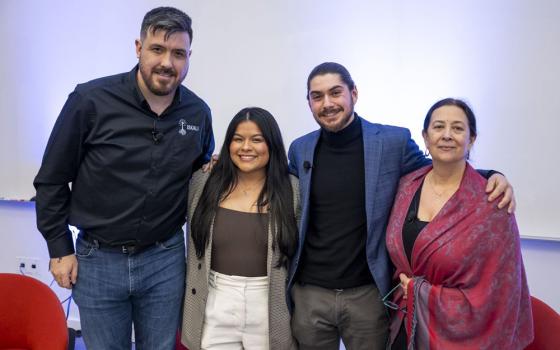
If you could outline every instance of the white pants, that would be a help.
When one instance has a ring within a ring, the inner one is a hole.
[[[225,275],[211,270],[209,278],[209,292],[206,306],[201,344],[201,349],[218,349],[222,350],[239,349],[269,350],[268,307],[268,277],[246,277]]]

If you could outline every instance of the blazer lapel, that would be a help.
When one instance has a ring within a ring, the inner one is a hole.
[[[372,224],[373,218],[371,217],[374,210],[374,199],[379,175],[381,156],[383,147],[381,139],[377,135],[379,132],[379,128],[375,125],[361,118],[364,147],[365,186],[366,196],[365,195],[366,204],[365,202],[367,223],[368,241],[371,237],[370,236],[373,232]]]
[[[320,133],[320,131],[316,131],[310,135],[310,136],[302,146],[300,160],[301,164],[296,164],[299,170],[299,175],[300,193],[302,206],[301,233],[306,234],[309,217],[310,191],[311,180],[313,169],[315,148],[316,148]],[[311,167],[306,169],[303,165],[306,162],[310,162]],[[300,245],[304,244],[300,241]]]

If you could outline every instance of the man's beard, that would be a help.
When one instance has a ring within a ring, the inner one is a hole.
[[[339,119],[337,123],[333,124],[328,123],[324,122],[321,122],[323,117],[330,111],[328,110],[322,111],[319,115],[318,121],[321,127],[326,130],[330,132],[338,132],[344,129],[349,123],[353,116],[354,112],[353,108],[345,114],[343,118]],[[336,112],[340,113],[340,112],[344,113],[343,108],[335,108]]]
[[[148,89],[152,93],[157,96],[166,96],[174,92],[177,87],[180,83],[171,83],[167,85],[158,85],[155,81],[157,74],[161,73],[165,73],[170,75],[170,77],[176,77],[177,75],[174,69],[170,68],[160,68],[162,67],[152,69],[150,73],[146,73],[141,64],[140,67],[140,71],[142,78]]]

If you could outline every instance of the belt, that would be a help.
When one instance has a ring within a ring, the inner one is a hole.
[[[116,252],[124,254],[131,254],[138,253],[157,244],[157,242],[145,245],[133,244],[109,244],[98,240],[83,232],[79,235],[86,241],[93,245],[97,248],[101,250],[106,251]]]

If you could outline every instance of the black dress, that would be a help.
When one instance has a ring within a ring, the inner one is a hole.
[[[418,236],[423,229],[429,222],[418,220],[417,215],[419,206],[421,190],[423,185],[421,185],[415,194],[408,210],[402,232],[404,249],[409,262],[410,264],[413,246]],[[403,323],[395,340],[391,347],[392,350],[401,350],[407,348],[406,340],[407,340],[406,332],[404,322]]]

